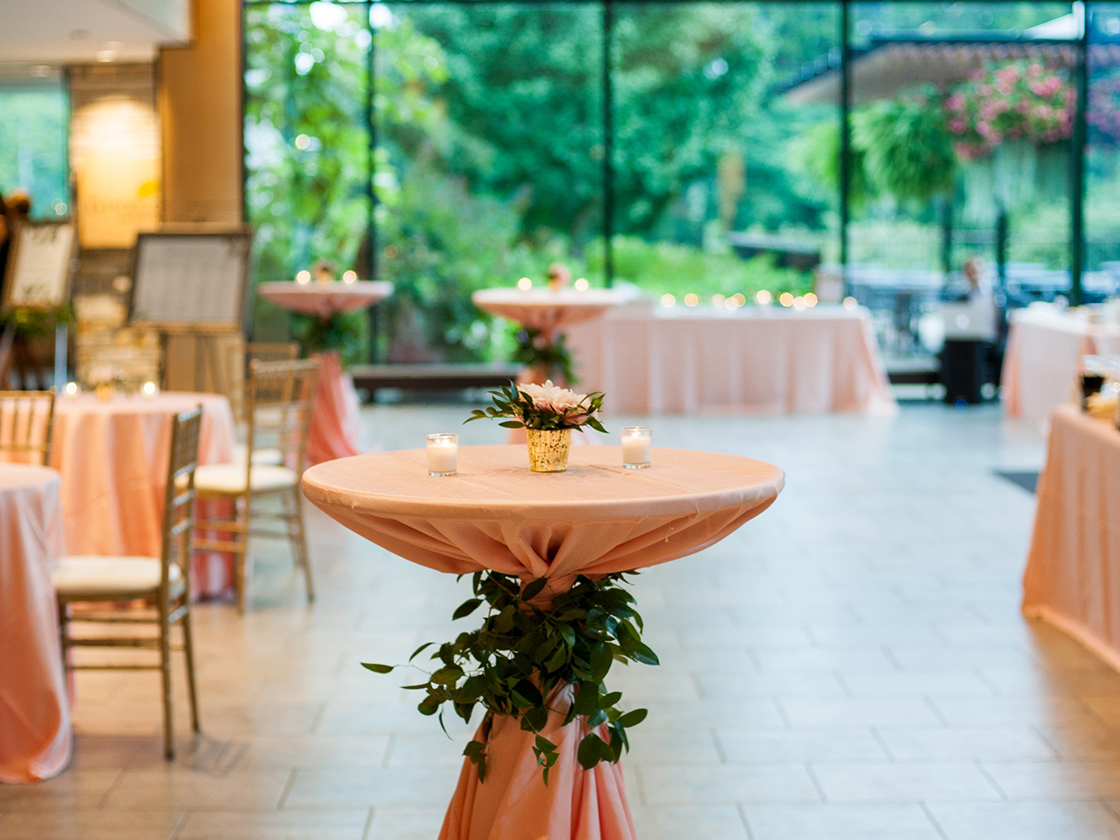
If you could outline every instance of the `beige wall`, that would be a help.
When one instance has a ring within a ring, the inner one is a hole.
[[[242,222],[242,175],[240,9],[238,0],[194,0],[192,12],[192,42],[188,48],[162,48],[158,64],[158,99],[163,133],[163,218],[165,222],[206,222],[237,225]]]
[[[240,8],[238,0],[194,0],[192,12],[192,43],[186,48],[162,48],[158,63],[158,97],[163,139],[163,218],[165,223],[209,223],[223,226],[238,225],[243,222],[241,103],[241,57]],[[173,335],[168,338],[164,382],[169,388],[215,390],[213,367],[221,367],[222,349],[212,340]],[[196,372],[205,371],[205,383],[196,382]]]

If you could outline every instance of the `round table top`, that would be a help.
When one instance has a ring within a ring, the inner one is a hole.
[[[98,400],[94,393],[82,392],[74,395],[62,394],[56,398],[55,407],[56,415],[101,414],[108,415],[123,415],[176,414],[193,409],[201,404],[207,411],[221,410],[230,411],[228,398],[219,394],[166,391],[151,395],[117,392],[109,401]]]
[[[476,291],[471,297],[475,305],[486,312],[513,320],[525,326],[543,331],[549,331],[599,317],[608,310],[625,302],[629,296],[621,290],[597,288],[581,291],[570,289],[555,291],[545,288],[522,290],[514,288],[493,288]]]
[[[393,293],[393,284],[383,281],[358,281],[351,283],[336,281],[325,283],[308,282],[304,284],[291,282],[268,282],[258,285],[257,290],[261,297],[291,312],[314,315],[325,318],[337,313],[343,313],[370,307]]]
[[[53,483],[59,483],[60,475],[58,471],[49,467],[35,465],[11,463],[0,463],[0,493],[26,489],[35,487],[44,488]]]
[[[654,448],[652,466],[638,471],[623,468],[620,446],[572,447],[567,473],[545,474],[530,472],[526,446],[460,447],[457,476],[438,478],[428,476],[424,449],[362,455],[323,463],[304,472],[303,489],[308,499],[350,529],[411,561],[456,574],[485,568],[530,577],[626,571],[675,559],[715,543],[770,506],[784,485],[784,472],[773,465],[737,456],[699,451]]]

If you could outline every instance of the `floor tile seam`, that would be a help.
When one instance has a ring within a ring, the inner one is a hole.
[[[1053,754],[1053,761],[1058,762],[1065,761],[1069,759],[1061,750],[1037,725],[1032,723],[1029,728],[1047,747]]]
[[[1011,799],[999,784],[994,775],[985,764],[983,760],[978,759],[973,762],[978,771],[993,788],[1004,802]]]
[[[370,806],[362,834],[362,840],[374,840],[371,833],[375,814],[375,808]]]
[[[192,812],[189,808],[184,810],[176,824],[172,829],[167,840],[177,840],[186,824],[189,817]]]
[[[948,718],[937,705],[935,699],[926,693],[921,697],[926,706],[943,725],[948,728],[953,727]]]
[[[283,811],[299,774],[299,767],[293,767],[290,773],[276,805],[273,810],[279,811]]]
[[[919,805],[926,817],[930,822],[940,838],[943,840],[950,840],[947,834],[935,817],[927,802],[922,800]]]
[[[746,803],[736,803],[736,809],[738,813],[746,835],[747,840],[755,840],[755,836],[746,813]]]
[[[872,736],[887,757],[888,761],[893,763],[897,760],[894,753],[890,748],[886,740],[880,731],[878,727],[873,726],[869,728]]]
[[[104,810],[106,805],[113,794],[121,784],[125,775],[129,772],[127,768],[121,768],[116,775],[96,805],[95,810]]]
[[[806,761],[802,764],[814,787],[821,802],[827,804],[829,801],[822,784],[815,773],[811,762]]]

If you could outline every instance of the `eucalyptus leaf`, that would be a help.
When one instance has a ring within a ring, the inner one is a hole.
[[[382,674],[389,673],[393,670],[395,666],[373,663],[361,663],[363,667],[373,672]]]

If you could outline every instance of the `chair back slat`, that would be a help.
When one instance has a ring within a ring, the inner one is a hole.
[[[246,421],[247,403],[246,392],[248,367],[252,362],[293,361],[299,357],[299,344],[294,342],[249,342],[239,341],[230,345],[226,359],[226,368],[225,375],[228,385],[226,395],[230,400],[235,419],[239,422]]]
[[[53,389],[47,391],[0,391],[0,461],[35,464],[45,466],[49,463],[53,430],[55,393]]]
[[[190,543],[194,525],[196,492],[195,483],[203,409],[201,405],[194,409],[180,413],[172,419],[172,430],[165,499],[162,546],[162,567],[161,584],[166,595],[170,586],[171,563],[178,563],[184,584],[189,587],[191,547]]]
[[[250,454],[257,449],[279,449],[284,457],[284,463],[300,473],[304,467],[307,439],[319,365],[318,359],[268,362],[251,361],[248,388],[248,442]]]

